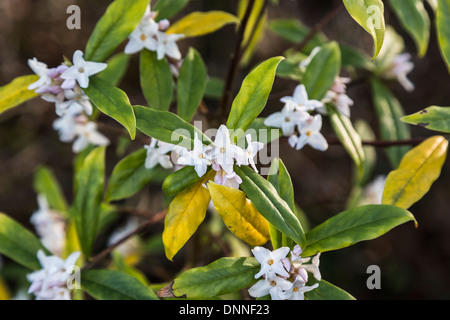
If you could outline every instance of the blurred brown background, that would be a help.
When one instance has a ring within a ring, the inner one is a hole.
[[[447,161],[440,178],[425,197],[410,209],[420,225],[416,230],[412,222],[398,227],[376,240],[360,243],[342,250],[322,254],[321,269],[325,279],[341,287],[359,299],[450,299],[450,214],[449,210],[450,162]],[[26,60],[35,57],[51,66],[58,66],[64,55],[70,58],[75,50],[84,48],[94,26],[110,2],[109,0],[0,0],[0,86],[8,83],[15,77],[31,73]],[[32,179],[35,168],[40,165],[51,166],[62,185],[67,198],[71,202],[73,156],[70,145],[61,143],[51,125],[56,116],[52,105],[40,99],[36,99],[0,116],[0,211],[7,213],[28,226],[31,213],[36,209],[36,196],[32,187]],[[295,185],[297,203],[306,212],[312,227],[344,209],[352,184],[353,164],[341,146],[332,146],[325,154],[309,148],[296,152],[284,146],[280,155],[287,165]],[[403,105],[407,115],[430,105],[450,106],[450,77],[440,56],[433,25],[428,53],[423,59],[418,59],[413,42],[403,31],[387,6],[386,19],[404,38],[408,51],[412,53],[416,67],[409,77],[417,87],[411,95],[395,82],[390,87]],[[191,44],[200,51],[207,65],[209,76],[225,77],[235,41],[234,27],[228,26],[212,35],[180,42],[183,54]],[[338,3],[332,0],[280,0],[279,7],[269,6],[269,18],[298,18],[311,27]],[[329,38],[344,43],[358,46],[368,53],[372,54],[372,43],[370,38],[343,9],[323,31]],[[356,102],[352,110],[352,120],[365,119],[376,133],[380,125],[375,117],[369,86],[363,83],[351,87],[348,94]],[[280,55],[291,45],[267,30],[249,66],[275,55]],[[134,104],[145,103],[139,87],[137,56],[133,56],[127,75],[119,87],[125,90]],[[216,9],[236,13],[236,0],[191,0],[190,4],[179,16],[191,11]],[[79,5],[82,13],[81,30],[67,30],[66,25],[66,8],[72,4]],[[367,290],[367,267],[373,264],[380,266],[382,275],[381,290]],[[375,174],[387,174],[391,168],[382,150],[378,149],[378,162]],[[296,82],[278,79],[274,86],[274,92],[295,88]],[[271,98],[263,116],[279,110],[282,104]],[[108,173],[120,158],[113,151],[108,150]],[[435,133],[418,128],[411,128],[413,137],[427,137]],[[236,90],[249,69],[243,69],[238,80]],[[216,101],[208,101],[208,106],[214,109]]]

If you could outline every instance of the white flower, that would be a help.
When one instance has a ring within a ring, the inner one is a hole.
[[[142,20],[146,22],[144,23],[141,22],[130,35],[128,44],[125,47],[124,52],[127,54],[133,54],[145,49],[152,51],[156,51],[157,45],[157,41],[155,37],[159,27],[158,23],[155,22],[151,19]]]
[[[59,137],[62,142],[70,142],[74,140],[77,134],[76,129],[77,119],[85,122],[85,116],[77,117],[69,113],[67,113],[56,119],[53,123],[53,128],[58,131]]]
[[[270,115],[265,119],[264,124],[271,127],[281,128],[283,135],[288,136],[294,134],[296,127],[303,121],[309,117],[308,113],[302,110],[299,110],[293,102],[288,101],[281,111],[274,113]]]
[[[321,49],[320,47],[315,47],[311,52],[309,56],[301,62],[300,61],[299,67],[303,70],[304,70],[308,67],[312,60],[317,54]]]
[[[265,280],[260,280],[251,287],[250,287],[248,291],[251,296],[256,298],[263,297],[270,294],[272,300],[283,300],[283,292],[291,289],[293,285],[292,282],[277,276],[274,276],[271,280],[263,279]]]
[[[382,197],[384,190],[386,180],[386,176],[384,175],[379,175],[364,188],[362,198],[360,205],[377,204],[381,204],[382,202]]]
[[[317,100],[311,99],[308,98],[308,94],[304,85],[298,85],[295,89],[293,95],[294,96],[287,96],[280,99],[281,102],[286,103],[290,102],[292,103],[296,106],[297,110],[309,111],[317,109],[323,107],[323,103]]]
[[[173,168],[173,164],[170,159],[170,156],[166,154],[166,153],[171,151],[175,145],[165,144],[153,138],[149,146],[143,146],[147,149],[147,153],[145,163],[145,167],[150,170],[159,164],[165,169],[169,169]],[[158,143],[158,149],[156,146]]]
[[[56,256],[46,256],[42,250],[38,250],[37,256],[40,263],[43,268],[39,270],[27,275],[27,280],[31,282],[28,292],[29,294],[33,293],[38,300],[70,300],[70,294],[67,288],[67,280],[71,275],[74,270],[76,262],[80,256],[80,252],[75,252],[68,256],[67,260],[63,260]]]
[[[291,147],[295,148],[299,150],[307,144],[316,149],[322,151],[328,150],[328,144],[326,140],[320,132],[322,125],[322,116],[318,114],[314,116],[311,116],[305,121],[301,124],[300,128],[300,136],[293,135],[289,137],[288,141]]]
[[[232,188],[239,189],[239,185],[242,183],[242,179],[234,172],[230,174],[227,173],[223,170],[219,170],[216,174],[214,180],[215,183],[221,185],[227,186]]]
[[[312,263],[310,264],[302,264],[302,268],[303,268],[307,271],[313,274],[314,278],[319,281],[321,280],[321,274],[319,268],[320,260],[320,253],[317,254],[317,255],[312,258]]]
[[[98,146],[105,146],[109,144],[109,139],[97,131],[97,127],[96,123],[92,122],[88,122],[84,124],[80,123],[75,124],[75,128],[74,129],[77,137],[72,146],[73,152],[77,153],[83,150],[90,144]]]
[[[135,231],[139,225],[139,220],[136,218],[132,218],[127,221],[126,225],[120,228],[113,233],[110,237],[108,241],[108,245],[111,246],[115,244],[126,236]],[[114,249],[118,252],[125,258],[129,257],[137,253],[140,245],[139,240],[135,235],[122,243]]]
[[[414,68],[414,63],[410,61],[412,56],[408,53],[404,53],[396,56],[393,60],[391,64],[388,68],[384,73],[384,76],[389,79],[396,79],[404,88],[406,90],[410,92],[414,90],[415,88],[414,84],[406,77]]]
[[[255,172],[258,172],[254,160],[254,158],[259,151],[264,147],[264,144],[258,141],[254,142],[251,141],[251,136],[249,133],[247,136],[246,134],[247,147],[244,151],[244,155],[242,164],[247,165],[251,165]],[[237,159],[239,165],[239,159]]]
[[[55,105],[56,109],[56,114],[61,117],[63,114],[68,113],[75,115],[84,112],[88,115],[92,115],[93,108],[89,98],[80,88],[76,87],[72,90],[65,90],[64,93],[67,100],[60,102],[56,101]]]
[[[35,58],[28,60],[28,64],[34,73],[40,77],[39,80],[29,85],[28,88],[30,90],[34,90],[43,86],[47,86],[51,84],[52,80],[48,75],[49,70],[47,64],[40,62]]]
[[[72,66],[62,73],[60,77],[65,80],[62,85],[62,88],[65,89],[73,88],[76,80],[81,88],[87,88],[89,85],[89,77],[102,71],[107,67],[107,64],[94,62],[85,61],[83,57],[83,52],[79,50],[76,50],[73,56],[73,66]]]
[[[166,55],[174,59],[179,60],[182,56],[176,43],[180,39],[181,39],[185,36],[181,34],[167,34],[164,32],[157,32],[156,36],[157,42],[156,53],[157,51],[157,59],[159,60],[163,59]]]
[[[266,280],[272,280],[277,275],[284,277],[289,277],[289,274],[283,266],[282,259],[286,257],[290,250],[288,247],[284,247],[271,251],[263,247],[256,247],[251,250],[253,254],[257,260],[261,265],[261,269],[255,276],[256,279],[264,275]]]
[[[194,142],[194,146],[193,150],[186,152],[177,159],[177,164],[181,165],[185,165],[194,166],[197,173],[200,178],[206,173],[208,166],[213,164],[206,153],[206,148],[198,137],[197,131],[195,133]]]
[[[350,78],[340,77],[336,77],[333,85],[330,90],[326,94],[326,95],[322,101],[324,103],[329,103],[333,104],[340,113],[349,118],[350,118],[350,107],[354,105],[354,101],[346,94],[346,84],[352,80]],[[325,106],[317,110],[318,111],[323,114],[328,114]]]
[[[300,277],[302,276],[297,276],[293,283],[292,284],[291,288],[283,292],[279,293],[279,297],[284,300],[304,300],[304,293],[307,292],[311,291],[319,286],[317,283],[311,286],[307,286],[305,285],[305,281]]]
[[[243,150],[237,146],[231,143],[229,131],[225,125],[221,125],[218,130],[214,142],[214,148],[211,155],[213,162],[217,163],[227,174],[231,174],[234,172],[233,167],[235,158],[243,159]]]

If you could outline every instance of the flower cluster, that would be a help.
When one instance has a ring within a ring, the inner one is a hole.
[[[109,140],[97,131],[97,126],[94,122],[90,122],[87,116],[92,114],[93,108],[89,99],[82,89],[89,87],[89,77],[102,71],[106,68],[107,64],[85,61],[83,57],[83,52],[78,50],[74,53],[73,60],[73,65],[70,66],[64,63],[57,67],[49,69],[45,63],[40,62],[35,58],[29,60],[28,63],[33,72],[39,76],[39,80],[29,86],[28,90],[34,90],[45,100],[55,104],[55,111],[59,118],[54,121],[53,128],[58,131],[60,140],[64,142],[73,142],[73,151],[77,153],[86,148],[90,143],[96,145],[105,145],[109,144]]]
[[[319,268],[319,263],[320,253],[313,257],[310,264],[304,264],[310,261],[310,258],[301,258],[302,249],[297,244],[291,252],[290,260],[287,256],[290,252],[290,248],[284,247],[271,251],[263,247],[256,247],[251,251],[261,266],[260,271],[255,275],[255,279],[262,277],[264,278],[260,280],[249,289],[250,296],[257,298],[266,296],[270,294],[272,300],[304,300],[304,293],[312,290],[318,287],[318,283],[311,286],[306,286],[308,279],[308,272],[312,274],[316,280],[321,281],[321,274]]]
[[[58,212],[50,209],[49,205],[45,196],[39,193],[37,200],[38,200],[38,209],[31,215],[30,221],[34,226],[38,235],[43,245],[54,255],[61,256],[66,242],[66,221],[62,215]]]
[[[172,144],[168,143],[152,138],[151,143],[143,147],[147,150],[145,165],[146,169],[151,169],[158,165],[166,169],[171,169],[174,167],[174,163],[172,162],[171,157],[179,158],[183,154],[188,151],[186,148]]]
[[[69,278],[72,274],[75,268],[75,264],[80,256],[80,252],[75,252],[68,256],[66,260],[63,260],[56,256],[46,256],[42,250],[38,250],[37,256],[40,263],[43,268],[39,270],[27,275],[27,279],[31,284],[27,293],[36,295],[36,300],[70,300],[71,298],[70,291],[67,284]]]
[[[193,150],[184,152],[178,159],[176,164],[194,166],[198,176],[202,177],[206,172],[209,165],[216,171],[215,182],[222,185],[238,188],[242,180],[234,171],[234,165],[240,166],[243,165],[251,165],[256,172],[258,171],[255,164],[254,159],[258,151],[264,147],[264,144],[260,142],[252,142],[250,134],[246,136],[247,147],[244,149],[236,145],[231,143],[229,130],[225,125],[221,125],[218,130],[212,145],[205,146],[198,137],[197,133],[195,133]]]
[[[184,37],[184,35],[178,34],[168,34],[164,32],[170,25],[169,21],[165,19],[158,22],[155,21],[156,13],[151,11],[150,6],[148,6],[145,14],[138,25],[129,37],[129,41],[124,50],[125,54],[133,54],[146,49],[157,53],[157,59],[159,60],[163,59],[166,55],[171,58],[178,60],[182,57],[177,45],[175,42]]]

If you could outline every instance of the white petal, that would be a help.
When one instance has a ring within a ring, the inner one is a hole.
[[[284,121],[284,117],[282,113],[281,112],[277,112],[270,115],[265,119],[264,124],[267,126],[279,128],[281,128],[281,126]]]
[[[328,144],[326,140],[321,133],[314,133],[309,137],[308,142],[311,146],[312,147],[318,150],[322,151],[326,151],[328,148]]]
[[[142,41],[131,39],[130,40],[125,47],[124,52],[126,54],[130,55],[136,53],[140,51],[144,48],[144,43],[143,45]]]
[[[96,74],[106,69],[108,65],[105,63],[90,62],[86,62],[85,71],[88,75],[89,76],[95,75]]]
[[[261,297],[268,295],[271,288],[270,282],[265,280],[260,280],[251,287],[250,287],[248,291],[250,295],[251,296],[256,298]]]
[[[76,50],[73,56],[73,63],[77,68],[80,67],[84,66],[85,61],[83,57],[83,52],[80,50]]]

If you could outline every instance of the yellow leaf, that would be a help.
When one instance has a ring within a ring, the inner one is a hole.
[[[167,30],[167,33],[172,34],[182,34],[186,37],[193,37],[205,35],[216,31],[224,26],[228,24],[234,23],[236,24],[240,23],[240,19],[231,14],[221,11],[211,11],[207,12],[193,12],[187,15],[176,22]]]
[[[0,278],[0,300],[9,300],[11,299],[11,295],[9,290],[2,278]]]
[[[246,198],[245,193],[237,189],[209,182],[208,187],[215,207],[227,226],[229,230],[235,234],[239,238],[252,246],[256,246],[265,244],[269,240],[270,236],[269,225],[267,221],[256,209],[250,200]]]
[[[419,145],[408,152],[403,158],[398,168],[389,174],[386,181],[382,201],[383,204],[391,204],[406,209],[422,198],[428,191],[433,183],[439,176],[447,154],[448,142],[443,136],[434,136],[426,140]]]
[[[7,110],[12,108],[28,100],[38,96],[34,91],[28,90],[28,86],[39,79],[38,75],[27,75],[16,78],[12,81],[4,86],[0,87],[0,114]]]
[[[195,232],[204,219],[211,197],[209,191],[203,185],[216,173],[212,169],[211,172],[203,179],[184,191],[178,194],[172,201],[169,206],[164,225],[164,230],[162,236],[166,257],[171,261],[175,255],[184,245]]]

